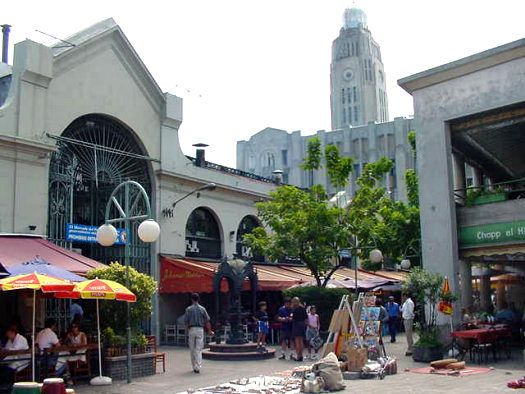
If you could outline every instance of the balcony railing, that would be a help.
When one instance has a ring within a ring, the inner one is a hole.
[[[240,176],[259,181],[267,183],[276,184],[275,180],[244,171],[232,168],[218,164],[206,161],[204,161],[202,167],[211,169],[234,175]],[[194,165],[197,165],[197,161],[196,158],[189,156],[185,156],[192,161]]]
[[[504,182],[494,183],[490,185],[472,186],[454,190],[455,202],[461,206],[470,206],[503,201],[521,199],[525,199],[525,178],[513,180]]]

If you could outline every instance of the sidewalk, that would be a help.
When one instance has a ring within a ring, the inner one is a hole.
[[[102,394],[177,393],[191,388],[195,389],[226,382],[243,377],[267,375],[282,371],[291,369],[302,364],[292,361],[280,361],[276,359],[256,361],[245,361],[241,362],[204,360],[202,373],[198,374],[193,373],[190,366],[188,349],[177,347],[164,347],[159,350],[166,352],[167,360],[166,373],[133,381],[130,385],[119,382],[115,383],[111,386],[95,387],[87,385],[81,385],[74,387],[77,394]],[[463,377],[455,377],[417,374],[405,372],[405,369],[423,368],[426,364],[413,362],[411,357],[405,357],[406,343],[404,336],[400,335],[396,344],[390,344],[387,340],[385,344],[388,353],[398,357],[398,374],[386,377],[382,381],[377,379],[367,380],[346,381],[348,393],[400,393],[404,394],[415,393],[459,393],[490,393],[513,392],[506,388],[506,382],[517,379],[525,374],[523,353],[517,354],[510,360],[503,360],[495,364],[483,365],[496,367],[493,371],[485,374]]]

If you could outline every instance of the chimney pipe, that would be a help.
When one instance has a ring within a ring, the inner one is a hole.
[[[3,40],[2,45],[2,62],[7,64],[8,62],[8,50],[9,34],[11,25],[5,24],[1,25],[2,29]]]
[[[195,165],[201,167],[205,167],[205,152],[204,147],[205,149],[208,145],[204,143],[197,143],[192,145],[193,146],[200,149],[196,149],[196,156]]]

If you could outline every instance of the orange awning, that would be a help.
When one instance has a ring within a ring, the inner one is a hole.
[[[201,293],[213,293],[213,279],[219,264],[212,262],[206,262],[183,258],[177,258],[166,256],[160,256],[161,265],[159,293],[163,294],[196,292]],[[303,266],[253,264],[258,276],[258,291],[281,291],[298,284],[315,280],[308,269]],[[385,271],[371,272],[359,269],[358,274],[358,280],[385,278],[394,281],[404,281],[406,273]],[[333,279],[343,280],[347,278],[354,279],[355,270],[348,268],[341,268],[333,275]],[[221,288],[222,293],[228,291],[227,281],[222,281]],[[245,280],[244,290],[250,290],[249,280]]]

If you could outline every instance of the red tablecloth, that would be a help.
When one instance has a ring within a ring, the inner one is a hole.
[[[455,338],[478,339],[483,335],[489,333],[496,333],[499,335],[507,334],[509,332],[509,328],[503,327],[501,328],[482,328],[469,330],[465,330],[455,331],[451,333],[451,336]]]

